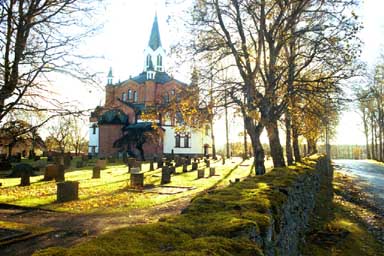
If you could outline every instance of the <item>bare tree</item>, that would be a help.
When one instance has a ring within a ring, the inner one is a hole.
[[[233,75],[230,82],[230,96],[232,101],[240,107],[243,116],[246,129],[251,139],[255,160],[256,173],[261,174],[265,172],[264,163],[264,153],[260,140],[260,134],[266,127],[273,162],[276,167],[285,165],[279,134],[277,122],[286,111],[288,106],[293,104],[292,97],[299,95],[310,95],[318,93],[324,95],[328,91],[333,93],[340,80],[350,77],[350,72],[347,68],[357,54],[354,42],[358,26],[353,12],[347,13],[353,3],[347,0],[339,1],[321,1],[299,0],[281,1],[273,0],[251,1],[230,1],[206,0],[196,2],[192,16],[192,25],[193,33],[197,38],[192,45],[195,55],[205,61],[207,66],[217,67],[220,62],[229,59],[227,67]],[[305,71],[310,73],[311,69],[322,75],[313,80],[305,80],[301,73]],[[319,83],[330,87],[318,87]],[[293,86],[296,83],[304,86]],[[321,74],[318,70],[324,70]]]
[[[93,34],[98,29],[93,25],[87,24],[100,1],[82,0],[2,0],[0,4],[0,105],[0,123],[11,111],[20,110],[31,112],[44,111],[50,114],[55,113],[59,115],[70,112],[67,105],[63,105],[58,101],[53,99],[48,86],[50,73],[57,72],[71,75],[83,80],[92,79],[93,75],[88,73],[81,65],[83,56],[76,55],[76,49],[83,39]]]

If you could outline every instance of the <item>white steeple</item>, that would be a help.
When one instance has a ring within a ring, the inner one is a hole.
[[[148,45],[144,51],[145,60],[144,67],[144,71],[148,71],[151,70],[156,71],[160,71],[160,72],[164,71],[165,57],[165,51],[162,46],[161,43],[159,28],[158,23],[157,14],[155,14],[154,22],[153,23],[149,41]]]

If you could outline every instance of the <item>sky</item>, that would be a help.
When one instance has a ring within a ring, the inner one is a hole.
[[[145,0],[137,1],[115,0],[107,0],[105,7],[95,19],[105,24],[96,36],[88,40],[80,50],[85,54],[99,57],[89,64],[89,69],[99,73],[100,82],[98,86],[94,87],[85,86],[77,81],[66,78],[57,79],[56,88],[57,92],[70,100],[75,100],[83,108],[92,108],[104,103],[104,87],[108,70],[112,66],[114,77],[114,82],[127,79],[138,74],[143,71],[144,63],[144,50],[148,43],[151,27],[156,12],[158,17],[162,45],[168,53],[172,45],[176,44],[182,35],[182,31],[175,30],[173,16],[182,13],[178,7],[167,5],[165,0]],[[382,15],[384,0],[364,0],[361,5],[358,12],[365,28],[361,33],[361,38],[364,43],[362,56],[362,60],[373,66],[384,43],[384,19]],[[352,108],[342,113],[336,136],[332,143],[339,144],[364,144],[364,138],[360,122],[360,116]],[[241,130],[241,120],[235,119],[231,115],[230,132],[233,141],[242,139],[238,135]],[[215,127],[218,144],[224,144],[223,120],[218,120]],[[173,73],[177,79],[188,82],[189,75],[184,73]],[[262,141],[267,142],[265,134]],[[168,65],[169,72],[172,65]]]

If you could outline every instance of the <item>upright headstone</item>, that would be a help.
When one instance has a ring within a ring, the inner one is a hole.
[[[210,160],[206,160],[206,167],[209,168],[210,166]]]
[[[188,156],[186,158],[186,163],[187,165],[191,165],[191,158],[192,157]]]
[[[150,162],[149,170],[152,171],[154,170],[154,163],[152,159]]]
[[[162,169],[161,184],[167,184],[171,182],[171,174],[169,170],[169,167],[167,166],[163,166]]]
[[[210,167],[209,170],[209,176],[215,176],[215,167]]]
[[[157,163],[157,168],[162,168],[164,164],[163,160],[160,158]]]
[[[131,169],[130,182],[130,186],[134,188],[140,188],[144,187],[144,174],[142,173],[133,173],[133,170],[139,168],[133,168]]]
[[[197,170],[198,166],[198,163],[197,162],[193,162],[192,165],[192,171]]]
[[[79,199],[78,198],[78,194],[79,182],[75,181],[68,181],[64,182],[58,182],[57,185],[57,201],[60,202],[65,202],[75,200]]]
[[[222,158],[222,165],[225,165],[226,160],[224,156]]]
[[[169,166],[169,170],[171,174],[175,174],[176,172],[176,167],[174,166]]]
[[[99,166],[94,166],[92,172],[93,170],[92,175],[92,179],[95,179],[100,178],[101,170]]]
[[[26,171],[25,171],[21,173],[21,179],[20,186],[29,186],[30,184],[30,172]]]
[[[130,156],[127,160],[127,162],[129,169],[128,167],[129,173],[132,167],[135,167],[136,159],[131,157]]]
[[[183,169],[182,170],[183,172],[187,172],[188,171],[187,167],[188,169],[188,165],[187,164],[183,164]]]
[[[202,169],[198,169],[197,176],[198,179],[204,178],[205,174],[205,170],[203,167]]]

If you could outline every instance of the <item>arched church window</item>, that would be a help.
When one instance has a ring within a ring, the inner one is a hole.
[[[147,69],[150,65],[151,60],[151,56],[149,53],[146,58],[146,63]]]
[[[159,54],[157,57],[157,69],[158,71],[162,71],[162,56]]]
[[[127,100],[126,96],[127,96],[125,92],[123,93],[122,94],[122,100],[125,101]]]
[[[133,94],[133,101],[136,102],[138,101],[138,95],[137,91],[134,91]]]
[[[128,100],[132,100],[132,92],[130,88],[128,91]]]

